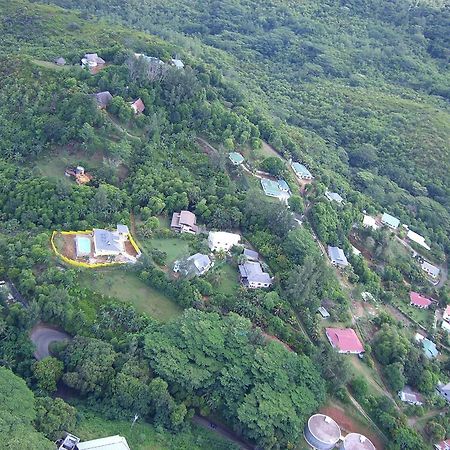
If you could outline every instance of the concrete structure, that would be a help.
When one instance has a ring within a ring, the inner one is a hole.
[[[343,250],[338,247],[336,247],[328,246],[328,255],[332,264],[343,268],[349,265],[349,264]]]
[[[116,436],[112,436],[79,443],[76,446],[76,450],[131,450],[125,438],[121,436],[117,435]]]
[[[450,402],[450,383],[445,384],[439,383],[438,384],[436,388],[438,394],[443,397],[446,401]]]
[[[129,231],[127,226],[118,224],[116,231],[112,231],[103,229],[93,229],[94,253],[94,257],[103,256],[115,256],[125,253],[125,241],[128,239]]]
[[[303,165],[297,162],[291,162],[291,166],[296,176],[301,180],[311,180],[314,178],[313,177],[309,170]]]
[[[337,202],[338,204],[342,204],[343,200],[342,196],[337,193],[328,191],[326,191],[325,194],[325,196],[328,200]]]
[[[67,434],[64,439],[61,440],[57,442],[58,450],[76,450],[76,445],[80,442],[80,438],[77,437],[71,434]]]
[[[223,251],[228,252],[234,245],[238,245],[240,241],[241,236],[237,234],[226,232],[215,232],[211,231],[208,236],[208,244],[209,248],[213,251]]]
[[[411,291],[410,294],[410,305],[421,309],[428,309],[429,307],[433,302],[432,300],[416,292]]]
[[[449,305],[444,309],[443,314],[442,328],[446,330],[448,332],[450,332],[450,305]]]
[[[195,214],[189,211],[184,210],[179,213],[173,213],[171,224],[171,229],[176,232],[185,233],[196,234],[198,230],[196,223],[196,218]]]
[[[236,152],[230,152],[228,155],[228,156],[230,160],[233,165],[238,166],[243,163],[245,159],[244,158],[240,153]]]
[[[423,397],[418,393],[408,386],[405,386],[402,390],[398,392],[399,397],[401,401],[412,405],[419,406],[423,405]]]
[[[426,261],[424,261],[421,265],[422,270],[427,273],[428,276],[434,280],[438,279],[440,273],[440,269],[437,267]]]
[[[439,442],[440,443],[434,444],[434,448],[437,450],[450,450],[450,439],[447,439],[447,440]]]
[[[409,230],[407,234],[407,238],[411,241],[414,242],[428,250],[430,250],[430,247],[426,244],[425,239],[424,237],[418,234],[411,230]]]
[[[359,354],[364,352],[364,347],[354,330],[349,328],[345,329],[337,328],[326,328],[326,335],[330,343],[339,353],[352,354]]]
[[[345,437],[341,446],[339,450],[376,450],[376,448],[370,440],[366,437],[358,433],[350,433]]]
[[[381,218],[381,220],[382,224],[383,224],[394,230],[396,230],[400,224],[400,220],[391,215],[387,213],[384,213]]]
[[[341,437],[341,431],[338,425],[331,417],[321,414],[315,414],[309,418],[308,422],[304,430],[304,437],[306,441],[313,449],[322,450],[329,450],[334,449]]]
[[[366,228],[372,228],[373,230],[377,230],[379,227],[377,223],[376,224],[376,219],[373,217],[368,215],[364,215],[363,222],[363,227]]]
[[[239,270],[242,284],[247,287],[251,289],[261,288],[265,288],[269,287],[272,283],[272,279],[268,273],[264,272],[259,262],[246,262],[245,264],[239,265]]]

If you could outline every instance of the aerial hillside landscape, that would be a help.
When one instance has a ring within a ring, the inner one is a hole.
[[[0,0],[0,350],[1,448],[79,450],[271,449],[444,450],[450,447],[450,283],[447,278],[450,249],[450,10],[444,1],[372,0],[283,1],[229,0],[224,1]]]

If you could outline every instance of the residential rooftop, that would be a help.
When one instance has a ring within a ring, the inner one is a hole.
[[[400,220],[391,215],[387,213],[384,213],[382,216],[381,221],[384,225],[385,224],[394,229],[398,228],[398,227],[400,224]]]

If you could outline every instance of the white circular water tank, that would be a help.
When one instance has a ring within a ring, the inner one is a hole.
[[[310,417],[304,431],[304,436],[306,441],[313,449],[320,450],[329,450],[334,449],[341,437],[341,432],[337,423],[331,418],[323,414],[316,414]]]
[[[376,450],[376,449],[372,442],[366,437],[358,433],[350,433],[344,438],[343,443],[340,450]]]

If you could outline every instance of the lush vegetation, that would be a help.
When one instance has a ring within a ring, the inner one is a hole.
[[[84,10],[80,13],[22,0],[0,0],[1,65],[0,74],[0,276],[17,299],[13,302],[0,290],[0,362],[27,381],[30,390],[8,370],[0,373],[6,384],[13,384],[28,410],[16,412],[27,435],[54,440],[68,428],[96,438],[86,422],[109,419],[119,427],[136,414],[166,436],[163,448],[208,448],[228,445],[197,436],[190,423],[194,413],[217,418],[245,439],[267,449],[296,448],[307,418],[331,396],[347,402],[350,391],[390,441],[390,450],[426,448],[423,439],[444,435],[449,423],[445,418],[430,419],[423,437],[413,431],[384,388],[394,394],[407,383],[425,394],[428,407],[439,409],[443,406],[433,394],[436,381],[450,378],[450,367],[446,360],[429,362],[411,342],[411,333],[381,308],[368,320],[356,320],[351,302],[368,292],[387,308],[406,303],[409,289],[418,289],[438,299],[433,308],[450,303],[449,289],[431,286],[393,233],[356,229],[364,209],[373,215],[384,207],[433,241],[429,256],[442,264],[449,249],[448,82],[445,25],[447,11],[424,5],[404,9],[401,2],[305,2],[292,4],[246,1],[143,2],[138,13],[133,3],[58,1],[63,6]],[[197,252],[208,252],[204,235],[180,238],[164,226],[174,211],[193,210],[202,228],[241,232],[243,240],[258,251],[274,280],[272,290],[246,290],[236,284],[242,249],[216,255],[216,267],[201,279],[169,276],[173,260]],[[61,264],[49,251],[50,230],[114,227],[116,223],[127,223],[142,243],[143,255],[136,264],[121,273],[103,271],[87,274]],[[347,360],[329,347],[317,309],[325,303],[331,314],[330,321],[342,327],[356,324],[366,346],[363,377],[353,376]],[[227,152],[236,149],[248,155],[248,166],[285,178],[295,186],[290,208],[261,194],[258,179],[227,163]],[[52,347],[52,356],[36,362],[29,336],[30,329],[41,320],[67,331],[74,339]],[[314,171],[315,180],[300,193],[284,157],[302,160]],[[321,245],[342,246],[351,265],[340,273],[325,262]],[[80,187],[64,176],[64,166],[82,163],[93,176],[93,181]],[[108,63],[96,76],[78,66],[84,52],[98,52]],[[179,54],[187,65],[182,71],[167,64],[157,70],[134,52],[169,60]],[[105,110],[99,110],[90,94],[108,89],[114,98]],[[73,406],[53,397],[59,385],[78,397]],[[323,195],[328,188],[346,197],[343,206],[327,201]],[[134,115],[128,103],[139,97],[145,104],[144,114]],[[364,257],[352,254],[351,241],[364,246]],[[376,371],[379,387],[375,391],[365,379]],[[157,32],[172,43],[124,26]],[[60,68],[50,61],[62,55],[68,63]],[[447,337],[433,330],[433,339],[444,345]],[[18,432],[8,425],[7,434],[14,443]],[[280,153],[276,157],[261,141],[265,140]],[[215,147],[203,147],[206,138]]]

